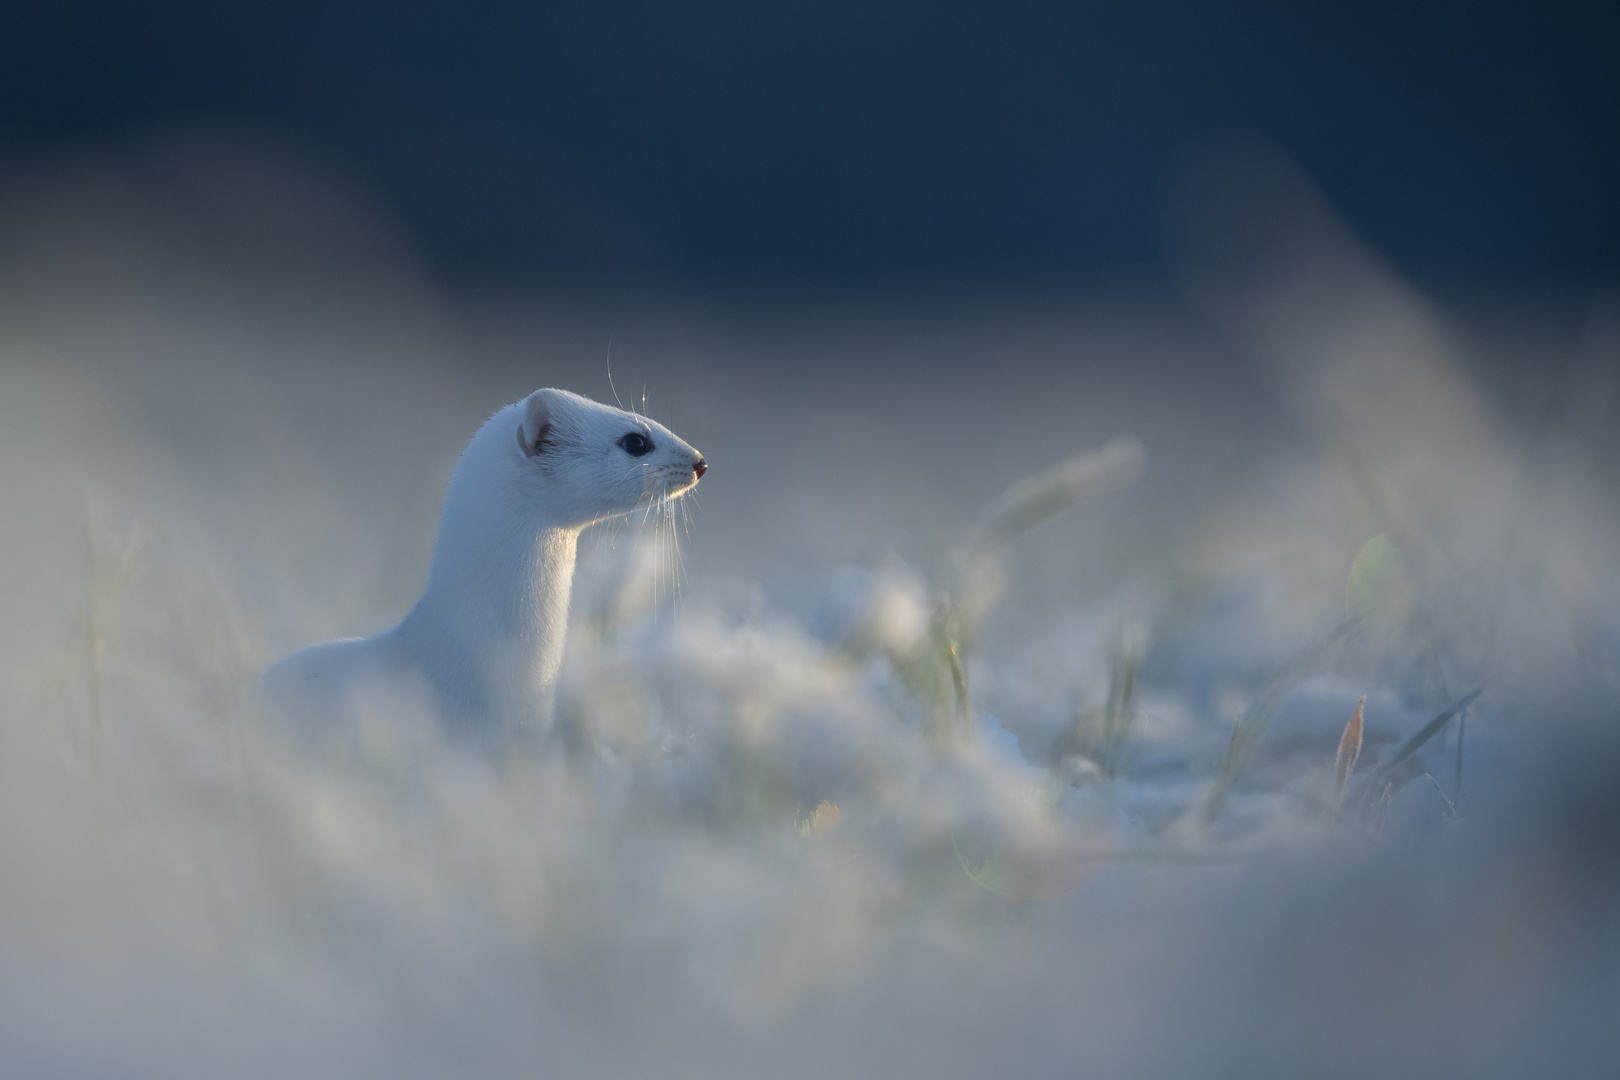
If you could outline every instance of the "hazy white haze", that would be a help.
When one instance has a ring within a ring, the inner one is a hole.
[[[1227,148],[1191,168],[1165,224],[1180,291],[1117,287],[1034,295],[688,296],[443,289],[365,191],[319,166],[249,142],[175,137],[123,155],[37,162],[0,178],[0,1073],[7,1077],[1603,1076],[1620,1044],[1620,308],[1426,299],[1359,242],[1294,167],[1260,147]],[[262,666],[304,643],[391,626],[420,594],[442,493],[457,454],[485,416],[543,385],[643,409],[702,450],[712,469],[670,517],[595,528],[584,535],[556,726],[541,751],[490,757],[400,717],[368,716],[338,744],[293,744],[244,708]],[[1360,749],[1341,791],[1335,755],[1363,696]]]

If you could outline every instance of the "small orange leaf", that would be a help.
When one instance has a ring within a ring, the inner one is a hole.
[[[1340,740],[1336,756],[1335,767],[1336,794],[1335,801],[1336,808],[1342,800],[1347,781],[1359,755],[1362,741],[1364,694],[1359,700],[1352,717],[1346,726]]]

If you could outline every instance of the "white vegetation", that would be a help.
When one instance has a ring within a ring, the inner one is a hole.
[[[534,579],[447,584],[477,560],[429,555],[440,490],[467,523],[492,510],[443,471],[489,407],[543,381],[589,387],[597,361],[553,373],[533,358],[571,354],[566,320],[454,335],[418,299],[335,315],[323,296],[242,287],[198,319],[196,281],[142,277],[139,303],[107,284],[88,321],[83,272],[55,278],[41,255],[7,278],[37,283],[0,321],[0,544],[0,1075],[385,1076],[1269,1075],[1594,1073],[1614,1056],[1613,886],[1612,704],[1620,690],[1620,532],[1602,455],[1613,340],[1601,322],[1570,367],[1582,392],[1542,449],[1516,436],[1425,303],[1320,215],[1314,249],[1226,276],[1188,256],[1189,291],[1270,374],[1264,402],[1232,373],[1199,383],[1220,352],[1164,340],[1148,317],[1092,338],[1088,320],[1050,312],[990,384],[975,350],[1004,320],[935,330],[897,376],[872,365],[770,367],[716,331],[711,368],[667,360],[672,417],[713,455],[677,605],[674,503],[582,532],[565,654],[491,655],[479,674],[435,672],[439,650],[412,645],[429,682],[557,697],[550,739],[494,754],[437,717],[372,701],[335,740],[312,742],[251,721],[241,704],[262,666],[302,642],[382,627],[445,596],[486,598],[437,622],[566,609],[536,600]],[[541,535],[612,515],[661,486],[630,475],[617,500],[506,534],[522,545],[491,566],[552,568]],[[929,329],[770,330],[835,359]],[[521,470],[537,430],[505,410],[486,449]],[[1356,350],[1379,352],[1376,381],[1357,381]],[[1363,695],[1356,754],[1339,751]]]

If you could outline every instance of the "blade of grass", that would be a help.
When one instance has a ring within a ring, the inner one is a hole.
[[[1484,687],[1479,687],[1457,699],[1440,712],[1404,743],[1391,760],[1375,771],[1355,801],[1359,804],[1366,801],[1381,782],[1388,780],[1393,772],[1419,750],[1452,719],[1464,711],[1483,691]]]
[[[1436,734],[1440,731],[1449,720],[1458,715],[1482,693],[1484,688],[1480,687],[1459,698],[1433,718],[1404,744],[1390,762],[1380,768],[1375,777],[1386,776],[1415,753]]]
[[[1313,671],[1334,645],[1365,619],[1365,614],[1359,614],[1342,622],[1323,640],[1299,656],[1275,675],[1238,721],[1224,761],[1205,802],[1202,814],[1205,821],[1213,820],[1220,812],[1228,795],[1242,774],[1251,753],[1286,698]]]
[[[1425,773],[1425,778],[1429,780],[1443,803],[1443,817],[1454,820],[1458,818],[1456,807],[1452,800],[1448,798],[1436,779],[1430,773]]]
[[[1037,475],[1018,481],[989,506],[969,533],[969,548],[985,550],[1005,543],[1044,519],[1087,502],[1134,480],[1142,471],[1144,456],[1140,442],[1123,437],[1100,449],[1071,457]]]

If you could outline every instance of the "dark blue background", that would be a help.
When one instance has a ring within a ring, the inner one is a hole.
[[[441,274],[453,280],[538,279],[844,287],[943,282],[998,283],[1157,275],[1165,191],[1199,141],[1235,130],[1272,140],[1304,165],[1359,232],[1409,273],[1433,285],[1587,288],[1620,276],[1620,5],[1488,2],[1322,4],[1159,0],[1102,3],[792,0],[681,3],[623,0],[568,4],[281,3],[42,2],[0,10],[0,155],[16,160],[77,143],[113,144],[170,126],[219,126],[268,133],[357,171],[399,211]]]

